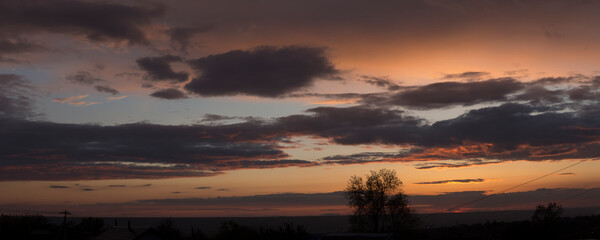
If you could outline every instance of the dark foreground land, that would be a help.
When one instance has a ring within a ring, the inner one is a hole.
[[[214,239],[218,240],[239,239],[322,239],[329,234],[346,232],[349,227],[346,216],[285,217],[235,218],[70,218],[65,229],[62,218],[31,215],[1,215],[0,220],[0,239],[63,239],[65,231],[68,239],[94,239],[111,228],[127,228],[129,222],[134,229],[144,229],[153,228],[153,233],[166,239]],[[565,209],[565,216],[557,221],[547,222],[534,222],[530,221],[531,211],[511,211],[476,213],[428,214],[420,215],[421,224],[417,229],[397,234],[395,239],[600,239],[600,208],[587,208],[585,209]]]

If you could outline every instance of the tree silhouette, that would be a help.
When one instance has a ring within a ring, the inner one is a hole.
[[[538,205],[532,217],[532,222],[538,233],[538,237],[541,239],[563,239],[564,232],[563,231],[562,220],[561,216],[563,211],[562,206],[554,202],[550,202],[547,206],[542,205]]]
[[[396,171],[387,169],[381,169],[378,171],[372,171],[364,178],[357,176],[352,176],[349,181],[347,186],[345,192],[349,207],[353,209],[353,214],[350,218],[351,230],[358,232],[400,232],[413,229],[417,225],[417,220],[408,206],[407,196],[401,191],[402,183],[396,175]]]
[[[538,205],[533,215],[532,216],[532,222],[537,223],[547,223],[556,222],[560,220],[563,211],[562,206],[554,202],[550,202],[547,206],[542,205]]]

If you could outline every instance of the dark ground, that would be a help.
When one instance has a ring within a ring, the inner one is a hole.
[[[337,233],[346,232],[349,227],[347,216],[309,216],[302,217],[190,218],[172,218],[168,220],[164,218],[90,218],[70,217],[68,230],[71,237],[80,236],[72,239],[88,239],[110,225],[127,226],[129,221],[135,227],[150,227],[165,229],[165,221],[170,221],[165,231],[174,231],[182,238],[168,238],[174,239],[317,239],[329,233]],[[420,214],[421,228],[403,236],[399,239],[600,239],[600,207],[594,208],[564,209],[563,218],[557,221],[549,223],[531,222],[532,211],[508,211],[464,213]],[[0,221],[0,236],[11,236],[6,239],[56,239],[55,235],[61,231],[62,217],[3,215]],[[192,228],[195,233],[195,238],[191,238]]]

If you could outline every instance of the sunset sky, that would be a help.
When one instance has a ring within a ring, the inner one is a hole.
[[[51,215],[66,209],[78,216],[176,217],[317,215],[350,213],[342,192],[349,178],[383,168],[396,170],[413,209],[420,213],[443,212],[452,207],[493,194],[497,196],[462,207],[459,211],[480,211],[534,208],[538,203],[559,202],[566,208],[600,206],[600,64],[600,1],[439,0],[325,1],[234,0],[214,1],[185,0],[143,1],[52,0],[0,0],[0,213],[38,213]]]

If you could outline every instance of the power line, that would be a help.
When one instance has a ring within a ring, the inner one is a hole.
[[[578,197],[590,191],[597,189],[598,188],[588,188],[581,192],[569,197],[564,199],[559,202],[561,205],[564,201],[565,202]]]
[[[483,197],[464,203],[447,209],[447,211],[453,211],[461,208],[467,205],[490,198],[495,196],[506,192],[517,188],[528,184],[554,174],[562,171],[575,166],[584,162],[588,160],[587,159],[575,163],[560,169],[528,181],[517,185],[506,189],[494,194],[487,195]]]

